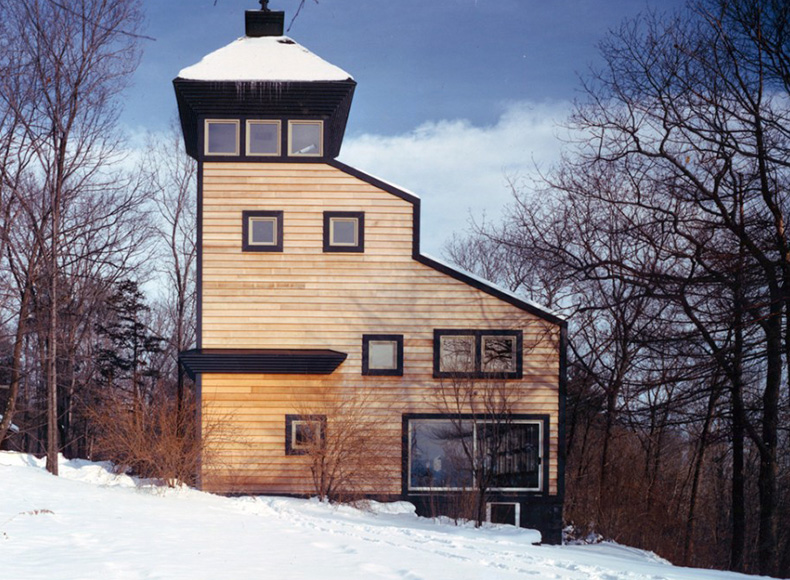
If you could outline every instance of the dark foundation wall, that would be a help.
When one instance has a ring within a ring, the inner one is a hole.
[[[492,520],[497,521],[496,515],[509,516],[514,512],[506,508],[503,504],[519,503],[520,507],[519,527],[539,530],[544,544],[558,545],[562,543],[562,500],[553,496],[544,497],[536,496],[528,497],[510,494],[501,494],[493,493],[488,496],[487,502],[501,505],[501,509],[494,508]],[[443,494],[413,495],[409,494],[403,498],[416,506],[418,515],[425,517],[447,516],[474,519],[474,494],[453,493]]]

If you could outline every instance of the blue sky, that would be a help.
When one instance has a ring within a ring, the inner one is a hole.
[[[318,0],[308,0],[287,34],[321,57],[351,73],[358,84],[340,159],[414,191],[423,198],[423,246],[429,253],[440,254],[442,243],[455,231],[465,230],[469,217],[495,219],[510,196],[506,177],[524,178],[533,173],[536,164],[545,169],[559,156],[560,124],[570,110],[570,101],[581,96],[579,79],[597,59],[597,43],[623,20],[648,8],[666,10],[681,5],[683,0]],[[157,40],[143,42],[144,54],[121,121],[134,133],[164,130],[176,112],[171,82],[178,71],[243,34],[244,9],[259,9],[257,0],[199,0],[182,1],[144,0],[148,23],[146,33]],[[299,0],[271,0],[269,8],[285,11],[288,25]]]

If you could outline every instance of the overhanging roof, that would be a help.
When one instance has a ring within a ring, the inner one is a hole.
[[[179,353],[179,360],[191,378],[201,373],[278,374],[331,374],[347,358],[348,354],[328,349],[193,349]]]

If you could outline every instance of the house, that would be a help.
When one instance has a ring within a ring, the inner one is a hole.
[[[202,465],[201,488],[214,492],[312,495],[316,488],[309,450],[328,445],[344,414],[365,425],[365,444],[342,460],[370,459],[352,469],[359,478],[368,470],[378,474],[354,490],[369,497],[411,500],[423,515],[452,511],[486,471],[485,501],[489,520],[540,529],[546,542],[559,543],[564,485],[563,431],[566,321],[549,311],[420,252],[420,200],[416,195],[337,161],[356,84],[352,77],[283,35],[283,12],[246,11],[246,35],[180,72],[174,83],[186,150],[198,163],[198,348],[181,353],[180,361],[197,384],[205,432],[211,415],[233,425],[233,436],[219,443]],[[496,400],[497,413],[485,402]]]

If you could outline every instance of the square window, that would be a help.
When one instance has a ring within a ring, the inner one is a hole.
[[[500,489],[539,489],[541,485],[542,449],[541,422],[504,421],[500,423],[485,423],[476,426],[477,442],[476,446],[479,451],[481,463],[488,471],[487,475],[492,487]]]
[[[280,156],[280,129],[281,125],[279,121],[255,120],[248,120],[246,125],[247,155],[254,156]]]
[[[475,368],[475,337],[472,335],[445,335],[440,337],[440,341],[439,370],[444,373],[467,373],[474,372]]]
[[[283,248],[283,211],[242,211],[242,250],[250,252],[281,252]]]
[[[360,253],[364,251],[364,212],[324,212],[324,233],[323,238],[324,252],[355,252]]]
[[[205,133],[204,137],[205,143],[205,155],[239,156],[239,120],[205,120]]]
[[[362,356],[362,375],[403,376],[403,335],[363,335]]]
[[[323,154],[323,121],[289,121],[288,152],[289,156],[304,156],[321,157]]]
[[[326,415],[286,415],[286,421],[285,444],[286,455],[302,455],[307,454],[318,446],[323,445],[325,440],[326,420]]]
[[[517,343],[516,336],[510,335],[483,335],[481,339],[482,343],[482,371],[488,373],[499,373],[516,372],[517,368],[516,361],[516,353]]]
[[[408,443],[409,456],[408,461],[409,472],[408,476],[409,490],[454,489],[466,489],[472,487],[474,483],[471,452],[473,454],[474,424],[468,421],[440,419],[409,420]]]
[[[334,246],[354,246],[358,245],[358,220],[355,218],[346,218],[336,217],[330,219],[330,244]]]

